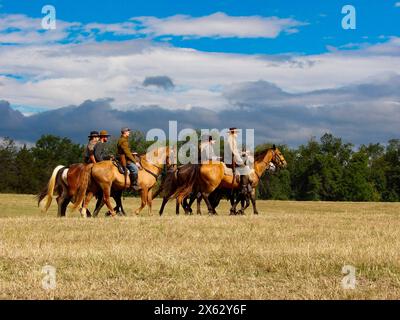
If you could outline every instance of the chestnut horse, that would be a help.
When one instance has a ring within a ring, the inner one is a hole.
[[[163,204],[159,212],[161,216],[165,200],[172,198],[177,198],[180,203],[193,192],[196,194],[199,192],[206,203],[209,214],[216,214],[215,208],[211,204],[208,198],[211,193],[218,188],[234,190],[240,188],[240,183],[230,175],[225,175],[225,168],[223,162],[211,162],[199,164],[194,164],[187,168],[186,166],[181,178],[179,171],[177,172],[175,181],[167,184],[163,186],[164,198]],[[253,190],[251,195],[251,199],[254,214],[258,214],[256,206],[256,189],[262,175],[269,167],[271,162],[278,168],[282,168],[287,165],[286,161],[279,149],[274,146],[272,148],[264,149],[256,154],[254,166],[254,174],[251,174],[251,178]],[[233,207],[231,210],[235,210]]]
[[[38,205],[42,210],[43,212],[47,212],[51,204],[54,194],[57,195],[58,212],[57,217],[65,217],[68,204],[71,202],[76,204],[75,208],[81,204],[85,195],[82,190],[85,183],[84,179],[90,179],[90,170],[93,164],[76,163],[78,164],[73,164],[68,167],[60,165],[54,169],[47,185],[37,197],[38,201]],[[113,190],[112,195],[117,205],[114,209],[120,213],[126,215],[122,205],[122,193]],[[98,200],[96,204],[95,215],[97,215],[103,205],[101,194],[97,194]],[[88,188],[92,188],[92,186],[88,186]],[[86,212],[90,216],[90,212]]]
[[[54,169],[46,187],[37,197],[38,205],[43,212],[47,212],[51,204],[54,194],[57,194],[58,213],[57,214],[58,217],[65,217],[67,207],[70,202],[74,203],[74,209],[78,208],[84,200],[86,190],[88,186],[90,178],[90,170],[92,165],[90,164],[77,163],[68,167],[60,165]]]
[[[142,209],[148,204],[149,214],[151,214],[152,206],[152,189],[156,183],[158,176],[162,173],[164,166],[169,164],[169,147],[157,147],[147,153],[147,154],[139,156],[139,161],[142,167],[139,171],[138,178],[138,183],[140,187],[141,201],[141,206],[134,211],[138,215]],[[110,200],[111,190],[121,191],[129,188],[131,184],[129,176],[120,173],[117,167],[110,161],[103,161],[93,165],[91,169],[91,179],[92,185],[96,185],[102,192],[104,201],[110,212],[111,216],[115,216],[116,214],[111,204]],[[83,206],[81,214],[85,218],[88,205],[93,195],[97,193],[96,190],[88,190]]]

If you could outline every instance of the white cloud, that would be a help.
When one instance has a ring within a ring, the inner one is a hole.
[[[277,17],[245,16],[229,16],[222,12],[218,12],[207,16],[199,17],[195,17],[184,15],[177,15],[165,18],[147,17],[140,17],[132,18],[131,21],[137,21],[142,28],[140,32],[157,36],[169,35],[191,37],[212,37],[225,38],[229,37],[248,38],[276,38],[281,32],[294,33],[299,31],[295,28],[306,24],[291,18],[282,19]]]
[[[133,17],[128,21],[110,24],[98,23],[90,23],[86,24],[66,22],[57,18],[57,30],[42,30],[41,18],[32,18],[22,14],[0,14],[0,43],[17,44],[50,43],[68,39],[77,42],[92,40],[98,35],[109,33],[115,36],[149,37],[164,36],[182,36],[186,38],[210,37],[225,38],[229,37],[248,38],[275,38],[283,32],[290,34],[298,32],[297,28],[306,24],[291,18],[287,18],[252,16],[229,16],[222,12],[218,12],[207,16],[195,17],[184,15],[177,15],[164,18],[148,17]]]
[[[280,58],[272,56],[213,53],[203,52],[191,49],[178,48],[135,40],[117,43],[95,42],[76,44],[45,44],[26,46],[14,46],[0,47],[0,84],[0,97],[16,104],[54,108],[64,105],[79,104],[84,100],[111,97],[115,98],[115,106],[121,109],[137,105],[159,105],[172,109],[184,108],[189,105],[214,109],[228,108],[229,104],[222,94],[224,89],[235,83],[262,80],[274,83],[288,92],[304,92],[335,87],[368,81],[373,81],[379,76],[392,73],[396,70],[400,70],[400,42],[398,38],[392,38],[388,42],[362,49],[341,51],[317,55]],[[173,80],[175,87],[168,91],[155,87],[144,87],[143,82],[148,76],[165,75]],[[9,78],[7,74],[19,75],[20,79]]]
[[[395,7],[400,7],[400,2],[396,2],[395,5]]]
[[[72,30],[80,27],[80,23],[73,23],[57,20],[57,28],[54,30],[43,30],[41,24],[42,19],[27,17],[26,15],[18,14],[0,14],[0,44],[22,44],[47,43],[60,41],[67,38]]]
[[[400,70],[400,38],[393,37],[380,44],[363,46],[357,49],[331,52],[317,55],[294,55],[285,57],[204,52],[192,49],[173,47],[165,43],[161,44],[145,40],[134,40],[107,42],[97,42],[90,37],[79,43],[59,44],[57,40],[64,39],[70,29],[101,30],[120,34],[129,31],[135,22],[108,25],[94,24],[83,26],[77,23],[58,22],[59,29],[52,35],[39,32],[40,19],[34,19],[21,15],[12,15],[0,20],[0,31],[11,27],[15,29],[15,33],[0,33],[0,37],[12,37],[14,42],[25,45],[0,46],[0,98],[7,100],[14,104],[52,108],[57,108],[63,105],[78,104],[87,99],[95,99],[112,96],[115,100],[114,106],[121,109],[142,105],[158,105],[171,109],[186,108],[190,106],[201,106],[212,110],[229,108],[229,103],[222,93],[224,89],[236,83],[263,80],[274,83],[287,92],[305,92],[348,85],[370,79]],[[189,23],[199,24],[202,18],[179,17],[143,21],[156,34],[166,32],[172,33],[177,27]],[[145,87],[142,82],[148,77],[162,75],[172,78],[175,87],[167,91],[153,86]],[[242,21],[241,25],[251,25],[251,17],[247,20],[243,17],[229,17],[220,13],[226,23],[236,26],[236,21]],[[221,26],[216,25],[209,29],[198,29],[198,34],[210,34],[211,30],[217,30],[220,35],[228,35]],[[257,27],[244,28],[241,35],[257,35]],[[261,26],[266,22],[264,18],[257,17]],[[182,32],[192,34],[192,28]],[[17,79],[5,75],[18,75]],[[151,28],[160,25],[160,30]],[[215,19],[212,14],[209,19]]]
[[[195,17],[187,15],[176,15],[164,18],[160,18],[149,16],[133,17],[127,22],[110,24],[92,23],[85,25],[85,30],[92,33],[112,33],[116,35],[137,35],[160,36],[182,36],[186,38],[214,37],[219,38],[275,38],[283,32],[290,34],[298,32],[297,27],[306,25],[306,23],[290,18],[267,17],[257,16],[230,16],[222,12],[218,12],[207,16]]]

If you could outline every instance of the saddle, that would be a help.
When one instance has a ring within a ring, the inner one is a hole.
[[[224,163],[224,174],[228,176],[233,176],[233,172],[232,165],[228,165]],[[249,180],[251,183],[255,180],[256,176],[255,170],[251,168],[248,174]],[[237,170],[235,171],[236,181],[239,182],[240,180],[240,174],[239,170]]]
[[[223,163],[224,167],[224,173],[225,175],[233,177],[233,170],[231,165],[226,165],[228,164]],[[238,184],[240,181],[240,173],[237,171],[235,171],[235,179]]]
[[[125,174],[125,167],[123,166],[122,165],[118,160],[114,159],[115,160],[112,160],[113,165],[116,167],[117,167],[118,171],[122,174]]]

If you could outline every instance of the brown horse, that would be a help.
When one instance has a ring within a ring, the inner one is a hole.
[[[180,203],[193,192],[196,194],[199,192],[205,201],[210,214],[216,214],[215,208],[211,204],[208,198],[211,193],[218,188],[235,190],[240,187],[240,183],[230,175],[225,175],[225,165],[221,162],[213,162],[203,163],[200,165],[190,165],[181,176],[178,170],[177,175],[177,181],[163,187],[164,194],[169,198],[177,198]],[[265,149],[256,154],[254,166],[254,172],[251,176],[253,190],[251,195],[251,199],[254,214],[258,214],[256,206],[256,189],[262,175],[269,168],[271,161],[277,168],[282,168],[287,165],[286,161],[279,149],[274,146],[271,148]],[[162,209],[159,213],[162,214]],[[231,210],[235,210],[233,207]]]
[[[155,148],[144,155],[139,156],[139,161],[141,165],[142,169],[139,170],[138,179],[138,183],[140,187],[141,201],[141,206],[134,211],[137,215],[147,204],[149,209],[149,214],[151,214],[152,206],[152,189],[156,183],[158,176],[162,173],[164,166],[169,164],[169,147],[158,147],[160,148]],[[91,177],[92,185],[96,185],[102,192],[104,201],[112,216],[116,215],[110,201],[111,190],[124,190],[130,187],[131,184],[129,176],[126,176],[120,173],[117,167],[110,161],[103,161],[93,165],[91,169]],[[83,205],[82,216],[85,216],[88,205],[96,190],[88,190],[86,198]]]

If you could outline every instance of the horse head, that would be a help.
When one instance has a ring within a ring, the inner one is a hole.
[[[171,161],[170,153],[171,155],[171,150],[169,146],[162,146],[160,147],[154,147],[149,150],[146,154],[146,160],[149,162],[161,167],[165,165],[169,168]]]
[[[271,162],[278,168],[285,168],[287,165],[287,163],[283,155],[279,149],[274,144],[272,148],[270,150],[272,154],[271,157]]]

